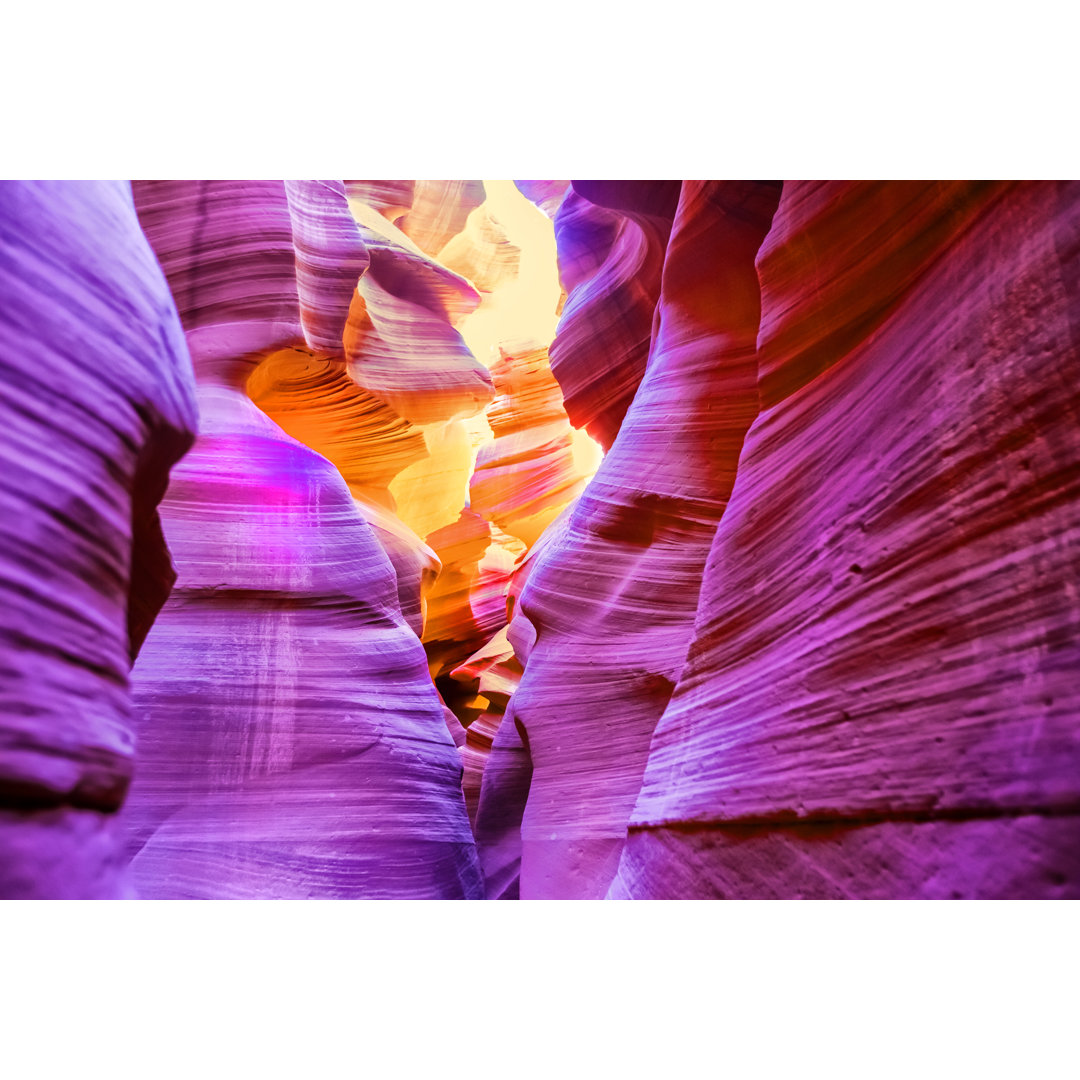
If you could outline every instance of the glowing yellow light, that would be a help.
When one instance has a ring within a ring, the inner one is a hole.
[[[478,213],[488,212],[501,225],[509,241],[521,251],[517,277],[496,287],[473,314],[464,319],[458,328],[470,350],[484,365],[491,366],[499,359],[499,346],[527,342],[547,346],[554,337],[558,321],[557,310],[561,294],[557,268],[555,239],[552,223],[546,215],[525,198],[509,180],[485,180],[486,201]]]

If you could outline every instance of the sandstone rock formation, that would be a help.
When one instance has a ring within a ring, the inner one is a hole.
[[[1080,183],[834,183],[702,181],[186,181],[0,186],[0,897],[408,897],[443,898],[1080,897],[1080,596]]]
[[[87,899],[129,895],[116,811],[125,798],[135,763],[128,671],[174,577],[156,510],[172,465],[192,443],[195,421],[192,371],[176,310],[155,257],[142,234],[127,183],[0,183],[0,596],[0,898]]]
[[[486,413],[494,438],[479,449],[470,485],[470,506],[487,520],[531,547],[560,512],[583,492],[586,481],[600,463],[576,439],[563,406],[561,391],[551,371],[545,348],[533,347],[508,353],[504,350],[492,373],[496,397]]]
[[[679,188],[666,182],[615,182],[597,187],[596,201],[581,193],[580,184],[566,194],[555,217],[560,274],[568,296],[550,353],[552,369],[563,390],[566,410],[574,426],[584,429],[606,449],[610,447],[645,371],[666,246]]]
[[[339,390],[358,293],[353,273],[372,274],[380,255],[351,220],[344,187],[185,183],[136,185],[136,200],[146,233],[157,251],[181,311],[199,382],[200,438],[175,474],[162,508],[166,535],[179,571],[177,586],[149,637],[134,674],[140,717],[139,771],[125,811],[130,832],[133,876],[142,895],[178,897],[473,897],[481,895],[474,848],[460,788],[461,766],[417,637],[402,618],[395,570],[337,468],[326,458],[284,433],[246,396],[246,383],[263,358],[297,346],[322,351],[314,370]],[[362,395],[345,394],[349,416]]]
[[[786,184],[772,229],[758,258],[763,298],[758,360],[762,411],[747,438],[735,487],[708,560],[690,660],[656,732],[613,897],[1051,897],[1080,895],[1080,727],[1077,723],[1080,613],[1075,588],[1080,562],[1080,363],[1080,186],[1073,184]]]
[[[523,824],[522,897],[602,897],[614,873],[655,725],[680,674],[692,630],[702,569],[734,479],[742,439],[757,411],[754,353],[759,307],[754,258],[770,224],[777,188],[758,184],[686,182],[666,258],[659,314],[649,364],[616,440],[558,536],[537,555],[521,596],[518,618],[529,622],[535,637],[513,705],[515,719],[527,736],[533,772]]]

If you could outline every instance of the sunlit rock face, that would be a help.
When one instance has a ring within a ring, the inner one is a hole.
[[[399,222],[402,231],[421,249],[431,255],[438,255],[446,243],[461,232],[470,214],[485,201],[484,183],[476,180],[419,180],[414,182],[413,195],[409,210]]]
[[[343,474],[363,488],[384,486],[392,466],[360,462],[358,476],[349,469],[350,439],[387,446],[395,465],[409,458],[408,440],[374,397],[346,379],[359,281],[371,274],[380,254],[353,220],[343,184],[137,184],[139,216],[176,295],[198,376],[200,439],[175,472],[161,513],[179,577],[133,673],[139,716],[139,770],[125,811],[135,885],[147,897],[479,897],[482,887],[460,785],[461,763],[415,631],[406,623],[397,573]],[[252,378],[260,396],[286,414],[308,390],[326,424],[307,418],[295,426],[328,452],[326,457],[288,435],[253,403],[245,389]]]
[[[574,425],[584,429],[606,449],[610,448],[645,371],[666,246],[679,193],[679,182],[651,181],[577,182],[564,198],[555,216],[560,275],[568,296],[550,352],[552,369],[563,390],[567,412]]]
[[[536,205],[550,218],[554,217],[571,184],[570,180],[517,180],[513,183],[523,195]]]
[[[679,181],[348,181],[0,185],[0,302],[0,896],[272,898],[1080,897],[1080,690],[1080,185]]]
[[[480,448],[470,483],[471,508],[530,548],[553,519],[584,490],[587,477],[592,476],[599,464],[599,456],[577,441],[564,409],[560,388],[551,372],[546,350],[538,347],[503,352],[492,373],[496,397],[486,415],[495,438]]]
[[[614,444],[558,535],[535,558],[518,609],[535,637],[513,705],[515,721],[526,735],[533,771],[522,827],[522,897],[600,897],[611,883],[644,768],[651,735],[681,671],[693,627],[702,570],[734,479],[742,440],[758,410],[755,347],[759,309],[755,256],[768,230],[779,189],[758,183],[685,183],[667,252],[656,330],[648,366]]]
[[[6,183],[0,184],[0,588],[0,898],[111,898],[130,895],[116,811],[123,801],[136,763],[128,671],[174,577],[156,510],[172,465],[192,443],[196,416],[191,366],[175,306],[154,255],[141,232],[127,183]]]
[[[1080,523],[1080,187],[1074,184],[812,184],[788,183],[758,261],[763,299],[758,364],[762,411],[747,437],[732,495],[708,558],[690,657],[654,738],[612,897],[1059,897],[1080,895],[1080,734],[1078,715]]]
[[[519,684],[522,668],[508,639],[508,627],[504,627],[491,640],[451,672],[451,678],[460,686],[459,711],[467,714],[469,721],[462,750],[464,767],[463,789],[470,820],[475,826],[484,770],[508,703]]]

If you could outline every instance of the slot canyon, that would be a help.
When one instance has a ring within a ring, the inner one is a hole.
[[[0,194],[0,899],[1080,899],[1080,182],[446,181],[2,181]]]

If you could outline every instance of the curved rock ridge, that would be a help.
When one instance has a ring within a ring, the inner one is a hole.
[[[480,448],[470,483],[470,506],[486,519],[531,547],[554,518],[583,491],[587,478],[597,469],[599,454],[587,460],[584,450],[575,454],[574,434],[563,406],[561,391],[551,372],[546,349],[534,348],[512,354],[501,349],[501,358],[491,371],[496,395],[486,414],[495,439]]]
[[[491,400],[493,390],[489,371],[477,361],[451,323],[451,316],[476,307],[480,295],[468,285],[475,302],[456,310],[452,305],[459,297],[470,295],[465,289],[444,288],[449,270],[426,281],[416,272],[429,265],[410,257],[408,252],[387,247],[371,247],[369,271],[361,278],[352,301],[345,333],[345,349],[351,377],[407,420],[420,426],[475,415]]]
[[[369,257],[359,229],[350,212],[344,185],[341,181],[286,181],[285,186],[291,218],[301,322],[308,347],[335,356],[343,355],[343,336],[357,282],[368,268]]]
[[[423,433],[349,378],[345,362],[298,349],[276,351],[260,363],[247,381],[247,392],[254,402],[289,435],[325,456],[337,466],[354,495],[396,509],[388,487],[393,479],[410,465],[429,457]]]
[[[446,675],[484,645],[507,623],[507,589],[518,557],[524,553],[524,545],[514,538],[500,533],[474,511],[466,507],[455,523],[427,535],[427,541],[442,564],[442,571],[427,596],[427,620],[423,637],[433,678]]]
[[[160,267],[140,229],[127,182],[7,182],[0,185],[0,539],[0,899],[98,899],[129,895],[116,811],[124,799],[133,771],[134,743],[128,671],[175,578],[156,510],[171,468],[192,443],[196,421],[193,375],[177,312]]]
[[[510,242],[506,231],[485,203],[471,213],[462,232],[450,239],[437,255],[440,263],[472,282],[481,293],[490,294],[502,284],[516,277],[521,257],[521,250]]]
[[[187,342],[197,373],[205,358],[210,372],[223,360],[303,343],[297,287],[293,227],[283,181],[135,181],[132,188],[136,209],[164,272],[187,335]]]
[[[610,448],[645,371],[671,218],[637,210],[588,209],[576,189],[563,200],[555,219],[560,271],[568,296],[549,352],[552,371],[563,389],[566,411],[575,427],[583,428],[606,449]],[[639,204],[652,208],[658,202],[651,193],[652,182],[640,182]],[[635,204],[630,194],[624,195],[623,205]],[[585,234],[579,238],[572,235],[580,229]]]
[[[513,705],[515,720],[527,733],[533,773],[522,829],[521,896],[545,898],[602,897],[612,879],[644,769],[650,738],[684,662],[692,633],[702,569],[733,482],[742,440],[757,411],[755,344],[760,309],[754,260],[777,202],[777,190],[755,183],[685,183],[666,259],[657,328],[647,371],[611,450],[569,517],[561,536],[536,556],[519,605],[536,634]]]
[[[347,197],[369,206],[391,222],[397,224],[412,207],[415,195],[415,180],[364,181],[346,180],[343,182]]]
[[[475,285],[440,262],[437,257],[424,252],[399,228],[368,205],[354,198],[348,198],[348,205],[366,247],[377,256],[377,275],[390,292],[410,299],[433,312],[442,315],[456,327],[465,316],[473,312],[481,301],[481,295]]]
[[[612,896],[1077,897],[1080,893],[1080,732],[1077,728],[1080,625],[1074,586],[1080,566],[1080,384],[1076,378],[1080,320],[1080,185],[844,184],[786,184],[772,231],[759,256],[763,306],[758,354],[763,409],[747,438],[734,491],[709,555],[691,655],[657,730]]]
[[[520,192],[540,209],[549,218],[553,219],[572,182],[568,180],[515,180],[514,184]]]
[[[388,485],[406,468],[429,457],[424,434],[349,379],[344,361],[318,356],[302,348],[275,352],[260,363],[247,381],[247,391],[253,402],[287,433],[328,459],[337,467],[394,566],[398,581],[398,594],[403,616],[419,638],[423,632],[426,592],[440,571],[438,556],[396,515],[397,505]]]
[[[409,211],[400,222],[401,229],[420,249],[436,257],[449,240],[462,231],[470,214],[485,201],[484,184],[478,180],[416,180],[414,186],[413,200]]]
[[[450,672],[450,678],[460,686],[465,699],[457,709],[458,714],[465,714],[469,722],[466,728],[466,738],[462,749],[464,769],[462,785],[471,822],[475,826],[484,769],[508,703],[519,683],[522,669],[508,640],[508,627],[504,627],[484,646]]]
[[[222,251],[242,248],[225,301],[188,331],[198,342],[200,438],[172,480],[161,514],[180,579],[155,625],[132,676],[140,715],[140,767],[126,807],[133,877],[142,895],[153,897],[479,897],[483,890],[460,784],[461,764],[417,636],[401,613],[402,588],[395,569],[339,470],[328,459],[284,433],[244,393],[251,378],[258,394],[281,408],[305,398],[324,421],[312,426],[344,460],[352,438],[400,445],[400,424],[343,377],[344,361],[301,353],[300,295],[312,299],[316,331],[329,346],[348,282],[367,240],[341,214],[342,189],[330,184],[330,209],[309,210],[321,192],[306,187],[295,197],[289,236],[304,237],[296,256],[291,311],[282,303],[269,323],[256,318],[269,279],[280,297],[290,295],[277,265],[278,223],[289,222],[286,190],[261,187],[257,199],[200,200],[175,193],[173,212],[203,214],[207,220],[175,222],[162,207],[143,225],[152,244],[163,243],[201,289],[199,260],[178,250],[178,237],[216,235]],[[364,480],[383,482],[391,466],[355,464]],[[249,226],[272,217],[275,224],[246,242]],[[263,267],[254,247],[262,237],[270,265]],[[252,203],[262,207],[262,217],[234,210]],[[236,334],[237,315],[248,316],[243,334]]]
[[[553,221],[556,240],[558,269],[561,284],[568,294],[595,276],[611,253],[620,229],[622,219],[618,213],[592,203],[570,190],[561,202]]]

